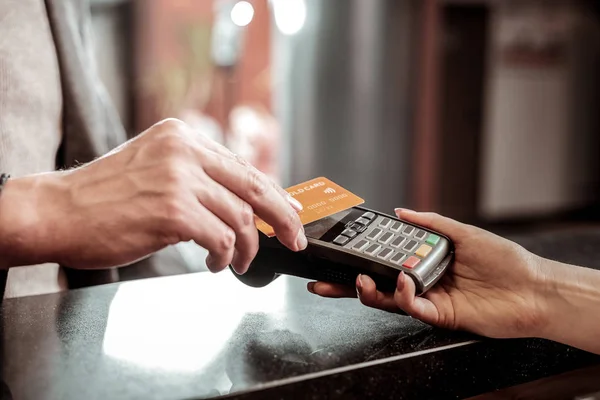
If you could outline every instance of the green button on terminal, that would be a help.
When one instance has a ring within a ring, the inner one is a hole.
[[[440,238],[439,236],[434,234],[430,234],[428,238],[426,239],[426,243],[430,244],[430,245],[434,246],[439,242]]]

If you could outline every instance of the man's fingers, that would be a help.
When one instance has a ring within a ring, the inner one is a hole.
[[[239,164],[240,166],[258,171],[255,167],[246,160],[238,155],[233,153],[226,147],[203,135],[199,132],[196,132],[196,138],[199,142],[203,146],[210,150]],[[302,210],[303,208],[301,204],[291,196],[282,188],[270,179],[266,177],[274,189],[298,212]]]
[[[195,189],[196,195],[199,201],[211,212],[232,229],[234,230],[236,239],[235,244],[235,253],[231,264],[237,273],[241,274],[245,273],[258,250],[258,233],[254,224],[254,217],[252,207],[247,203],[221,185],[209,179],[200,177],[198,180],[198,185]]]
[[[295,251],[304,250],[307,245],[307,240],[299,217],[296,211],[273,187],[270,181],[265,175],[254,169],[244,167],[232,160],[209,150],[203,149],[201,156],[201,161],[205,171],[211,178],[225,187],[250,204],[256,214],[274,228],[278,238],[284,245]]]
[[[208,267],[212,272],[216,272],[220,271],[229,265],[232,260],[236,239],[235,232],[226,224],[217,217],[200,203],[196,203],[192,211],[193,217],[186,221],[182,221],[184,228],[189,230],[189,236],[194,242],[208,250],[209,254],[206,261]]]

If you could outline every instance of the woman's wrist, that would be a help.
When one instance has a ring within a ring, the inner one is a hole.
[[[600,348],[592,342],[600,335],[600,319],[597,314],[600,309],[600,271],[544,259],[539,284],[541,288],[544,320],[535,336],[573,346],[587,350],[597,352]]]
[[[533,283],[536,293],[537,305],[540,317],[539,319],[540,323],[535,329],[530,336],[535,337],[546,338],[553,329],[557,305],[561,302],[559,286],[560,286],[560,276],[566,274],[572,274],[572,271],[564,271],[564,267],[559,263],[540,257],[539,267],[539,271]]]

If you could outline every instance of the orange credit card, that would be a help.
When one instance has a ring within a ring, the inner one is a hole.
[[[304,225],[364,203],[364,200],[326,178],[320,177],[285,189],[289,194],[302,204],[303,210],[298,213],[302,223]],[[276,236],[272,227],[259,218],[255,217],[256,227],[263,233],[269,237]]]

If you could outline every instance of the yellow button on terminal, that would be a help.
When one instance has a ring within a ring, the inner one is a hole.
[[[427,245],[423,244],[417,249],[418,250],[414,253],[418,256],[422,258],[425,258],[431,251],[432,249],[433,248]]]

